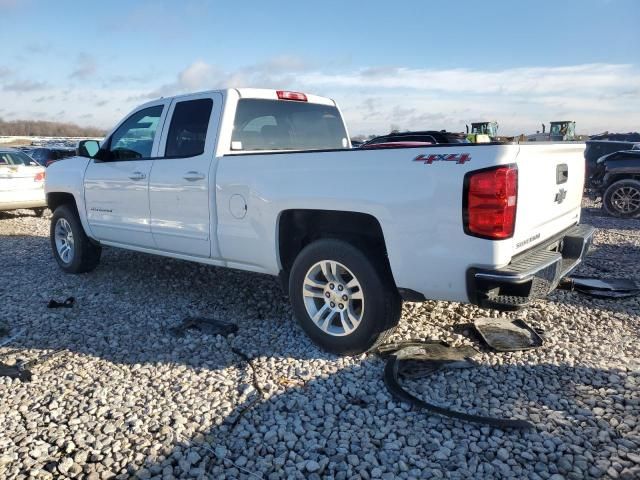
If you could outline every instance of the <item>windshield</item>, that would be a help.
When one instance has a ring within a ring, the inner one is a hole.
[[[567,124],[563,123],[558,123],[556,124],[551,124],[550,134],[554,135],[565,135],[567,132]]]
[[[348,148],[347,134],[338,109],[332,106],[293,101],[257,99],[242,99],[238,103],[233,129],[231,150],[301,150],[334,149]]]

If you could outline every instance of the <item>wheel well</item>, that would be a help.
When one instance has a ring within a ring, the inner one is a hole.
[[[628,174],[620,174],[609,177],[606,187],[607,188],[613,184],[614,183],[621,180],[633,180],[640,181],[640,173],[636,174],[632,174],[626,173]]]
[[[322,210],[300,210],[287,210],[281,213],[279,224],[278,240],[280,261],[283,274],[286,278],[299,252],[307,245],[316,240],[323,238],[336,238],[348,241],[353,244],[366,250],[384,261],[383,265],[390,273],[390,268],[382,229],[377,219],[371,215],[357,212],[332,211]]]
[[[73,195],[69,193],[57,192],[47,193],[47,204],[50,210],[54,212],[56,208],[60,206],[65,204],[69,204],[73,206],[77,211],[77,206]]]

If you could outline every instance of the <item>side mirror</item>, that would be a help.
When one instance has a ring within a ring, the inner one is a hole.
[[[100,145],[98,141],[94,140],[83,140],[78,143],[77,150],[77,155],[82,157],[93,158],[100,149]]]

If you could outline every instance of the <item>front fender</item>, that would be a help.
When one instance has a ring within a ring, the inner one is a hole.
[[[45,193],[48,199],[50,194],[55,193],[64,193],[71,194],[74,198],[80,219],[85,232],[89,237],[94,238],[86,216],[86,208],[84,198],[84,175],[91,159],[80,157],[74,157],[61,160],[50,165],[46,170],[45,185]]]

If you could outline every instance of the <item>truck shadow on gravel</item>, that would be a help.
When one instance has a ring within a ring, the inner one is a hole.
[[[114,423],[115,431],[107,435],[118,441],[129,438],[142,438],[153,447],[143,449],[144,460],[130,461],[124,469],[113,470],[121,478],[143,478],[170,473],[177,478],[321,478],[331,474],[334,478],[371,477],[383,473],[410,472],[416,478],[471,478],[526,478],[531,472],[570,473],[585,478],[598,478],[611,464],[597,456],[611,448],[630,453],[639,448],[636,425],[638,372],[528,362],[517,355],[491,355],[492,366],[483,362],[473,369],[444,371],[422,379],[402,382],[410,391],[435,403],[470,413],[532,420],[536,429],[528,432],[504,431],[439,417],[392,400],[382,381],[383,361],[372,355],[349,359],[335,359],[306,344],[302,334],[292,333],[291,337],[302,344],[307,355],[294,355],[288,345],[268,341],[273,330],[265,323],[249,332],[242,328],[235,338],[212,337],[195,333],[177,341],[170,333],[129,334],[117,326],[85,335],[76,332],[70,315],[66,315],[64,328],[58,323],[58,338],[47,340],[54,332],[28,336],[18,346],[31,349],[65,348],[81,356],[63,367],[56,361],[43,375],[65,375],[70,388],[86,398],[101,396],[100,390],[119,387],[100,387],[84,382],[74,386],[69,380],[82,375],[83,361],[102,364],[102,373],[133,390],[121,398],[139,415],[140,398],[149,402],[141,426],[131,423],[129,411],[108,403],[102,418],[97,416],[96,437],[108,423]],[[245,411],[257,394],[252,387],[251,370],[231,350],[231,346],[250,352],[252,368],[267,396]],[[626,469],[634,464],[616,452],[611,457]],[[331,371],[314,369],[319,358],[332,362]],[[181,400],[168,411],[161,398],[177,396]],[[77,413],[67,413],[71,418],[82,415],[82,399]],[[203,411],[211,413],[204,421]]]
[[[525,366],[506,365],[437,374],[429,378],[404,384],[417,395],[440,405],[478,414],[516,417],[531,420],[536,429],[527,432],[505,431],[452,420],[413,409],[391,399],[382,382],[382,361],[369,357],[356,365],[343,369],[326,378],[318,378],[272,396],[249,411],[234,430],[224,419],[205,435],[186,438],[164,451],[164,459],[147,459],[144,466],[135,470],[139,476],[171,471],[176,477],[195,478],[277,478],[355,478],[379,477],[382,472],[391,473],[394,479],[403,471],[419,478],[524,478],[535,472],[568,474],[572,469],[579,478],[597,478],[607,470],[607,461],[599,462],[597,454],[613,447],[633,452],[639,445],[626,438],[634,432],[634,421],[624,409],[613,409],[607,405],[610,400],[629,406],[637,402],[625,388],[626,372],[544,364]],[[193,465],[185,461],[194,450],[202,460]],[[634,463],[614,455],[614,460],[631,469]],[[228,418],[236,418],[237,408]]]
[[[16,254],[8,257],[0,274],[3,285],[15,285],[17,271],[21,288],[0,289],[0,296],[16,327],[27,327],[26,335],[11,345],[12,350],[42,350],[65,349],[75,354],[43,365],[33,381],[45,385],[60,377],[79,398],[78,413],[66,412],[69,417],[84,415],[80,407],[93,398],[107,406],[94,420],[98,432],[109,422],[116,430],[108,435],[119,440],[140,436],[153,446],[136,451],[144,456],[113,472],[124,478],[169,474],[185,478],[266,478],[372,477],[383,466],[395,476],[403,470],[418,478],[448,474],[451,478],[482,477],[525,477],[530,472],[566,473],[572,469],[584,478],[597,477],[610,465],[594,458],[614,445],[617,452],[637,450],[637,425],[628,420],[638,408],[638,374],[624,370],[588,368],[562,364],[537,364],[533,357],[512,354],[489,356],[497,365],[441,373],[404,384],[421,397],[467,412],[529,419],[537,426],[532,432],[505,432],[433,416],[393,401],[382,382],[383,362],[372,355],[342,360],[318,350],[298,328],[276,279],[269,276],[222,269],[106,248],[101,265],[91,274],[73,276],[61,274],[50,255],[47,238],[22,236],[0,238],[3,249]],[[169,329],[191,314],[238,322],[239,334],[226,339],[193,332],[177,338]],[[267,397],[245,412],[234,430],[231,426],[254,396],[251,371],[231,349],[232,345],[254,360],[250,362]],[[117,406],[118,402],[143,405],[142,422],[133,424]],[[63,299],[75,295],[78,304],[70,309],[48,310],[45,306],[49,298]],[[116,386],[82,375],[86,364],[105,378]],[[625,469],[633,465],[620,453],[608,454]],[[579,295],[572,292],[559,300],[585,305]],[[55,383],[48,393],[49,402],[62,394]],[[119,382],[130,391],[117,393]],[[93,468],[105,459],[98,454]]]

